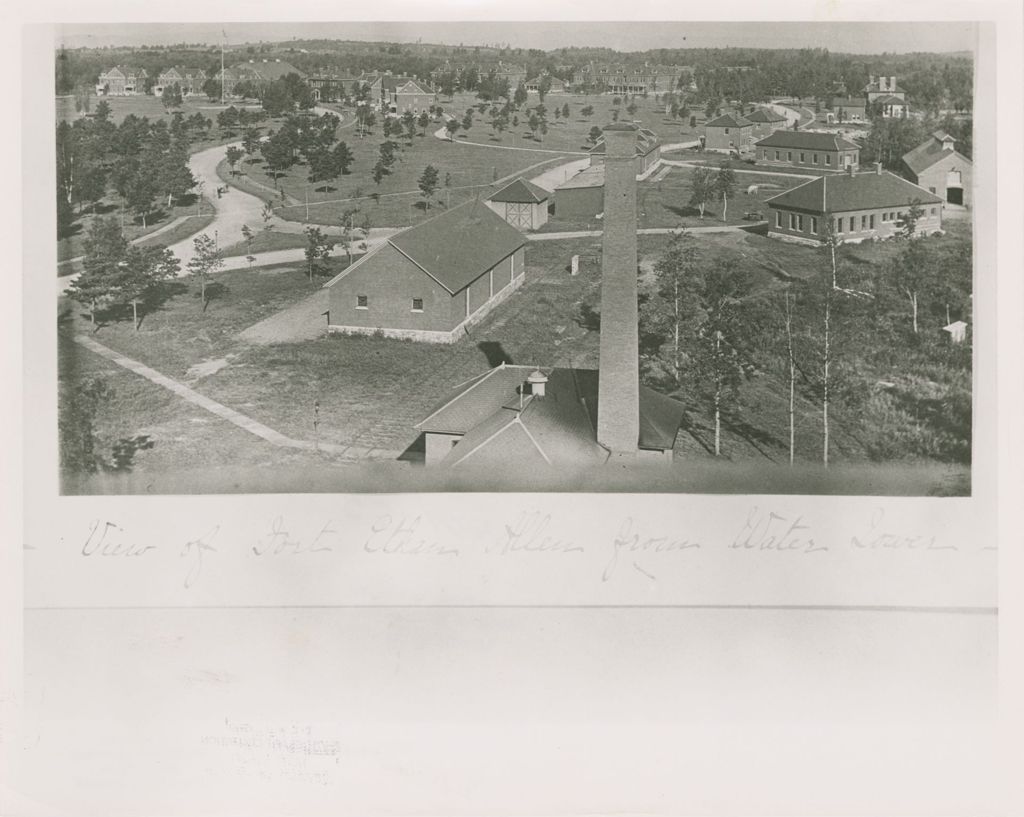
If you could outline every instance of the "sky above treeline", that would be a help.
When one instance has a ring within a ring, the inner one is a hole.
[[[975,51],[976,26],[963,22],[725,22],[553,22],[437,21],[431,22],[287,22],[67,24],[57,25],[57,44],[69,47],[139,46],[193,43],[237,45],[264,42],[285,42],[295,39],[327,39],[473,46],[496,45],[547,50],[563,47],[607,47],[622,51],[641,51],[660,48],[826,48],[834,52],[862,54]]]

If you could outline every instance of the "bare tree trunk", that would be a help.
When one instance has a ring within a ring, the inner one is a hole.
[[[722,219],[724,223],[727,219],[727,208],[728,200],[727,196],[723,193],[723,212]]]
[[[918,332],[918,296],[916,292],[914,292],[911,297],[913,317],[913,330],[916,335]]]
[[[824,357],[823,380],[823,464],[827,469],[829,462],[829,421],[828,417],[829,399],[829,379],[830,357],[831,350],[830,345],[830,293],[826,293],[824,329]]]
[[[795,449],[795,364],[792,334],[792,320],[789,293],[785,294],[786,304],[786,327],[789,364],[789,459],[791,467],[794,463]]]
[[[832,285],[833,289],[838,289],[837,278],[836,242],[836,241],[834,236],[829,236],[829,243],[831,259],[832,275]]]
[[[720,430],[720,403],[721,387],[719,383],[716,387],[714,402],[715,441],[715,457],[720,456],[720,441],[721,437]]]
[[[139,330],[139,325],[137,307],[137,300],[132,300],[133,314],[133,318],[134,328],[136,332]]]
[[[720,456],[720,407],[722,384],[721,376],[716,378],[716,385],[714,401],[715,442],[715,456]],[[716,332],[716,357],[720,363],[720,352],[721,332]]]
[[[679,290],[679,285],[678,280],[673,280],[674,296],[674,370],[677,383],[680,379],[680,315]]]

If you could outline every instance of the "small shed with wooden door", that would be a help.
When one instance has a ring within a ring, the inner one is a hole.
[[[485,204],[512,226],[522,230],[537,230],[548,221],[548,203],[551,195],[548,191],[529,181],[522,178],[517,178],[488,198]]]

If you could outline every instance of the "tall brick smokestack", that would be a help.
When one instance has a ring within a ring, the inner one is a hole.
[[[635,149],[638,127],[629,123],[615,123],[604,128],[605,150],[605,170],[602,263],[598,422],[597,440],[615,455],[637,456],[639,441],[639,374],[637,286],[637,196]]]

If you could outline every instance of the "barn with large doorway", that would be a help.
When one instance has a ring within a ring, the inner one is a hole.
[[[936,131],[928,141],[910,151],[902,157],[907,177],[917,185],[942,198],[947,204],[971,207],[972,162],[955,149],[955,138],[942,131]]]

